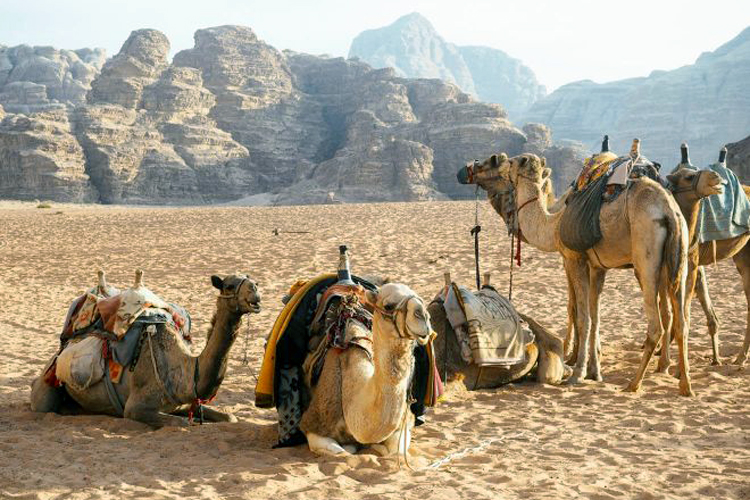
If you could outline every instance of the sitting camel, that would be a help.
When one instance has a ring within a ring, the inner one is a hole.
[[[586,378],[590,351],[592,360],[591,375],[596,380],[601,380],[599,357],[599,300],[607,269],[634,267],[643,291],[648,326],[645,350],[636,375],[628,387],[631,392],[639,390],[649,361],[663,333],[657,298],[660,289],[664,289],[673,307],[675,335],[680,349],[680,394],[693,396],[689,375],[686,314],[684,297],[687,278],[687,254],[688,240],[687,227],[676,203],[664,189],[652,180],[645,178],[634,180],[620,197],[602,206],[600,217],[602,240],[583,254],[564,247],[559,238],[559,223],[564,210],[552,214],[547,210],[543,187],[551,171],[545,167],[545,160],[530,153],[511,158],[501,154],[459,170],[457,177],[462,184],[475,183],[487,191],[492,205],[522,240],[543,251],[557,251],[562,255],[570,285],[575,291],[577,328],[580,346],[571,382],[576,384]]]
[[[44,375],[57,357],[48,363],[44,373],[32,383],[31,409],[38,412],[58,412],[63,410],[68,396],[85,411],[129,418],[155,427],[188,425],[188,419],[172,413],[185,414],[191,405],[208,400],[215,395],[225,376],[229,352],[236,338],[242,316],[248,313],[259,313],[261,296],[254,281],[244,275],[236,274],[223,278],[211,276],[213,286],[220,290],[205,347],[198,356],[192,356],[188,347],[179,334],[166,328],[144,331],[141,339],[142,351],[131,367],[124,370],[120,382],[112,385],[124,409],[121,414],[112,402],[103,378],[82,390],[69,384],[54,388],[46,383]],[[207,407],[202,407],[203,417],[209,421],[236,421],[235,416]],[[102,363],[100,358],[91,360],[92,363]],[[68,344],[61,354],[72,345]]]
[[[728,239],[700,243],[696,229],[702,198],[715,194],[722,193],[722,177],[712,170],[697,170],[690,164],[687,144],[682,144],[682,160],[674,172],[666,177],[672,186],[672,193],[688,223],[690,239],[689,264],[689,273],[696,273],[695,289],[707,318],[709,333],[711,339],[714,365],[720,365],[718,330],[718,321],[708,294],[707,283],[703,266],[731,257],[734,261],[743,282],[743,287],[748,305],[748,323],[746,327],[744,343],[735,363],[741,365],[746,361],[750,347],[750,243],[750,232]],[[669,365],[669,349],[663,349],[659,369],[666,370]],[[723,163],[726,152],[724,148],[718,162]],[[688,289],[686,297],[692,297],[693,290]]]
[[[527,375],[536,366],[536,380],[541,383],[557,384],[570,375],[572,370],[563,363],[563,344],[557,337],[533,319],[519,312],[518,314],[529,326],[534,335],[534,341],[526,345],[526,356],[522,362],[508,366],[479,366],[473,362],[467,362],[461,354],[461,347],[455,331],[449,321],[443,304],[437,299],[431,302],[428,307],[432,328],[438,334],[433,344],[435,353],[436,365],[444,381],[461,380],[467,389],[471,390],[496,387],[516,381]],[[489,273],[485,273],[483,288],[489,286]],[[451,286],[450,274],[445,273],[446,286]]]
[[[381,455],[405,453],[410,444],[410,429],[414,419],[409,417],[409,388],[414,368],[414,343],[424,345],[429,341],[431,333],[429,314],[423,302],[413,291],[403,284],[387,283],[378,292],[366,291],[366,300],[373,308],[372,331],[359,321],[348,320],[346,337],[358,340],[357,345],[342,351],[331,349],[325,354],[325,360],[316,385],[312,387],[306,381],[306,388],[310,396],[310,402],[302,416],[300,427],[306,437],[311,451],[317,454],[352,454],[360,445],[368,445]]]

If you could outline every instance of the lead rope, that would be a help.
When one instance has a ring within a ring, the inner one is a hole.
[[[246,326],[244,343],[243,352],[243,358],[241,362],[242,365],[248,367],[252,376],[255,380],[257,385],[258,379],[252,367],[249,362],[248,352],[249,348],[249,340],[251,332],[250,320],[249,315],[246,317],[244,317],[240,320],[246,322]]]
[[[475,191],[475,224],[469,233],[474,236],[475,269],[476,271],[476,282],[477,290],[481,290],[480,273],[480,261],[479,238],[479,232],[481,231],[481,227],[479,224],[479,201],[478,197],[479,189],[479,185],[477,185]]]
[[[509,283],[508,298],[509,302],[512,301],[513,283],[514,251],[515,233],[511,233],[510,257],[509,264]]]

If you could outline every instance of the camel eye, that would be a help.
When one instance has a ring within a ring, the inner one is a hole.
[[[687,180],[692,180],[695,176],[695,174],[691,174],[687,176],[686,177]]]
[[[391,312],[395,309],[395,305],[393,304],[386,304],[385,306],[384,304],[384,309],[389,312]]]

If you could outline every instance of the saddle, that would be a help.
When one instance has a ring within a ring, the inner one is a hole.
[[[602,206],[617,199],[621,193],[625,192],[634,180],[641,177],[648,177],[664,186],[659,174],[660,165],[640,155],[634,156],[619,157],[607,151],[586,159],[582,170],[573,185],[573,191],[566,201],[566,207],[561,217],[559,229],[560,239],[566,247],[579,252],[584,252],[596,245],[602,238],[599,218]]]
[[[441,302],[446,312],[446,316],[456,334],[464,361],[481,366],[511,366],[522,362],[526,355],[526,346],[534,341],[534,335],[517,313],[509,300],[499,294],[493,287],[485,284],[479,292],[473,292],[467,288],[452,283],[439,293],[435,300]]]

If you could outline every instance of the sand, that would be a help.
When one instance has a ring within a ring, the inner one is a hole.
[[[646,329],[642,304],[632,271],[611,271],[602,300],[603,383],[555,387],[526,382],[471,393],[450,385],[447,400],[428,413],[428,424],[415,430],[410,470],[394,458],[380,458],[366,451],[346,458],[317,458],[305,447],[271,450],[276,438],[275,412],[254,407],[254,386],[265,337],[282,306],[280,299],[292,282],[335,269],[338,244],[349,244],[355,273],[380,273],[407,284],[428,300],[441,288],[443,271],[451,270],[455,280],[470,287],[473,282],[473,202],[294,207],[140,208],[62,205],[37,210],[33,204],[0,202],[0,396],[0,498],[302,498],[306,499],[399,498],[750,498],[750,368],[710,365],[710,345],[701,309],[696,301],[689,354],[696,398],[679,397],[677,379],[649,370],[640,394],[621,391],[636,369]],[[154,430],[136,422],[104,416],[63,416],[30,412],[28,386],[54,351],[67,306],[84,288],[94,285],[98,267],[105,268],[112,285],[130,285],[135,268],[144,268],[146,285],[166,299],[186,306],[193,316],[197,350],[202,347],[216,298],[209,275],[243,271],[256,279],[264,295],[263,312],[250,317],[247,366],[243,364],[245,330],[233,349],[227,376],[215,404],[236,414],[240,422]],[[560,335],[565,327],[566,288],[560,257],[523,247],[523,266],[515,271],[514,304]],[[746,308],[739,277],[730,261],[708,271],[714,303],[722,325],[722,356],[727,363],[737,355],[744,335]],[[493,282],[503,291],[507,289],[509,242],[503,224],[484,201],[481,212],[482,271],[493,271]],[[311,234],[290,234],[283,231],[307,231]]]

